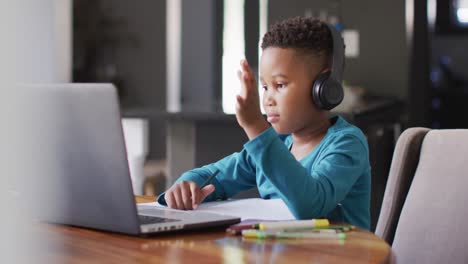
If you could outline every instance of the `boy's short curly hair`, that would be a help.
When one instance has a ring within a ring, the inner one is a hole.
[[[307,17],[293,17],[274,24],[270,27],[268,32],[263,37],[261,47],[264,50],[269,47],[290,48],[297,49],[303,52],[318,55],[324,55],[328,58],[333,52],[333,41],[331,33],[328,27],[325,23],[318,19]]]

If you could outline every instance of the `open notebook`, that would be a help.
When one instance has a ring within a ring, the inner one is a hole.
[[[271,199],[249,198],[247,199],[237,199],[221,201],[208,202],[200,204],[196,210],[197,211],[202,211],[238,217],[243,221],[247,219],[268,220],[291,220],[295,219],[284,202],[280,199]],[[158,203],[155,202],[151,203],[146,203],[143,205],[162,207],[164,206]],[[179,210],[172,209],[172,210],[179,211]]]

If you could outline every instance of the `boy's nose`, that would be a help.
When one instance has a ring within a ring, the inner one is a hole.
[[[264,105],[269,106],[273,106],[275,103],[275,101],[272,95],[270,94],[272,93],[266,93],[264,96]]]

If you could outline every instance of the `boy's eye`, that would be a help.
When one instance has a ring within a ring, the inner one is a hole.
[[[268,88],[267,85],[262,85],[262,89],[265,90],[269,89]]]
[[[277,83],[277,87],[281,89],[284,88],[286,88],[286,84],[284,83]]]

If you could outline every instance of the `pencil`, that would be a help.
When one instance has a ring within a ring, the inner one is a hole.
[[[207,180],[201,185],[200,189],[201,189],[208,185],[213,178],[220,172],[218,168],[211,176],[209,176]]]

